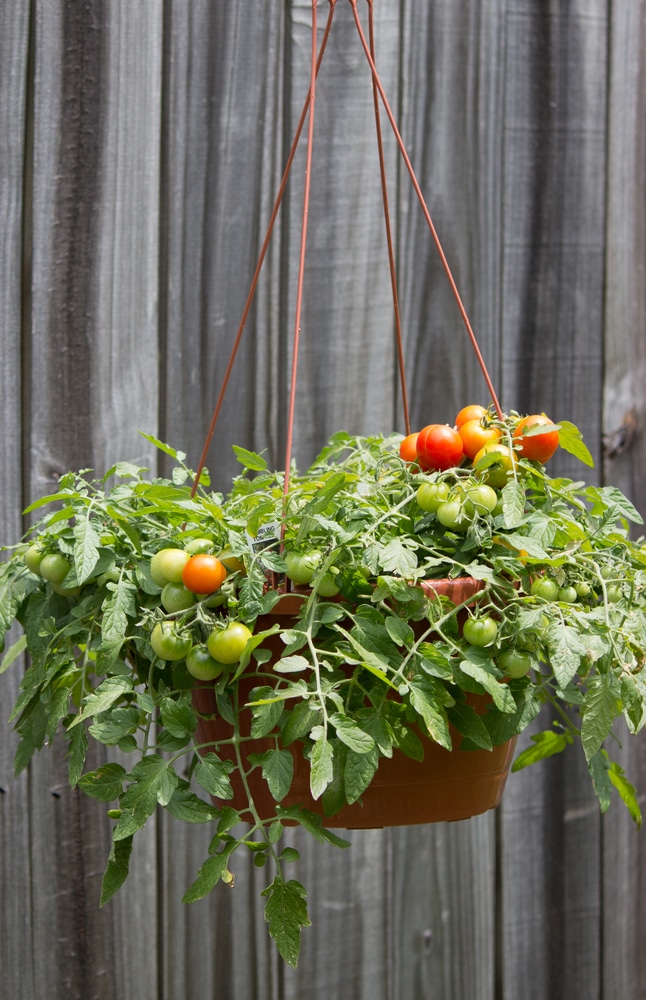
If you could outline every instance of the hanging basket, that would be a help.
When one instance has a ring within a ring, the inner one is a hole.
[[[310,792],[310,769],[297,744],[290,747],[294,762],[294,773],[290,791],[280,805],[289,807],[299,805],[325,817],[326,826],[339,829],[363,829],[464,820],[495,808],[500,802],[514,754],[516,737],[490,750],[462,750],[460,735],[451,728],[453,748],[450,752],[417,730],[425,754],[422,761],[415,760],[396,749],[391,758],[382,758],[377,772],[358,802],[343,807],[331,816],[325,815],[321,799],[314,800]],[[213,685],[202,683],[193,690],[193,703],[198,716],[197,738],[203,755],[217,746],[219,757],[233,759],[233,751],[226,742],[232,738],[233,729],[218,712]],[[422,584],[427,596],[445,596],[455,604],[462,604],[481,589],[483,583],[469,577],[452,580],[431,580]],[[284,595],[271,613],[258,620],[258,628],[265,630],[277,625],[282,629],[292,628],[307,593],[290,592]],[[262,820],[275,815],[276,803],[257,766],[246,777],[255,807]],[[237,772],[230,777],[235,797],[225,801],[213,798],[217,806],[229,805],[243,814],[248,810],[248,796]],[[249,755],[263,753],[274,746],[275,740],[269,738],[244,740],[241,750],[245,764],[249,765]],[[265,666],[269,673],[285,648],[278,633],[267,638],[263,645],[271,650],[272,657]],[[259,678],[238,680],[240,705],[245,702]],[[467,700],[480,715],[486,711],[489,698],[481,695],[469,695]],[[249,737],[252,719],[251,708],[240,712],[241,736]]]

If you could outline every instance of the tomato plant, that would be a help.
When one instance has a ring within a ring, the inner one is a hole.
[[[455,421],[456,430],[460,430],[463,425],[474,420],[480,421],[484,417],[487,415],[487,410],[479,404],[469,404],[461,409],[457,415]]]
[[[463,634],[464,638],[470,645],[480,647],[486,647],[494,643],[498,633],[498,626],[495,620],[491,616],[479,617],[474,616],[467,619],[464,624],[463,629]]]
[[[468,513],[464,505],[457,498],[443,503],[437,508],[436,515],[439,521],[442,525],[450,530],[461,532],[466,532],[474,517]]]
[[[218,662],[213,658],[204,645],[198,644],[192,646],[186,657],[186,667],[191,676],[202,681],[208,681],[213,680],[222,674],[224,670],[223,664]]]
[[[442,471],[459,465],[464,457],[463,445],[459,433],[448,425],[433,424],[428,425],[419,432],[417,443],[417,456],[420,467],[426,471]]]
[[[555,429],[540,433],[533,432],[535,428],[543,426],[552,428],[554,424],[545,414],[534,414],[522,418],[515,427],[513,435],[514,447],[522,457],[545,464],[553,456],[559,445],[559,431]]]
[[[399,452],[401,459],[409,463],[414,463],[417,459],[417,448],[418,432],[414,432],[406,436],[402,441],[399,448]]]
[[[427,512],[436,512],[439,506],[448,500],[450,491],[449,483],[443,482],[424,482],[418,488],[416,495],[417,502],[422,509]]]
[[[169,661],[178,661],[184,659],[192,646],[192,640],[190,635],[179,631],[172,621],[165,620],[156,624],[151,633],[150,642],[155,654],[162,659]]]
[[[189,558],[182,571],[182,582],[187,589],[197,594],[212,594],[219,590],[227,575],[226,567],[216,556],[204,553],[199,553]]]
[[[61,584],[70,571],[71,567],[71,563],[60,553],[50,553],[42,557],[39,566],[39,571],[41,576],[53,584]]]
[[[508,447],[498,442],[489,442],[477,453],[474,459],[474,467],[481,472],[486,483],[495,488],[503,488],[512,476],[516,463],[516,458]]]
[[[539,577],[532,582],[529,593],[533,596],[539,597],[546,601],[552,602],[558,600],[559,592],[559,587],[557,582],[551,578],[547,577]]]
[[[512,648],[504,650],[497,658],[496,661],[499,668],[505,676],[514,679],[528,675],[529,671],[537,666],[536,662],[529,652]]]
[[[191,556],[186,550],[175,547],[163,548],[153,556],[150,566],[151,577],[157,585],[162,587],[169,582],[181,583],[183,569]]]
[[[249,628],[241,622],[232,622],[223,628],[215,628],[210,634],[207,641],[208,652],[218,663],[230,665],[239,661],[252,634]]]
[[[289,551],[284,554],[284,560],[286,567],[286,574],[288,578],[298,585],[306,585],[310,583],[322,557],[321,552],[316,550],[310,550],[308,551]]]
[[[458,432],[461,437],[464,453],[469,459],[474,459],[478,452],[488,443],[497,441],[501,437],[501,432],[499,428],[491,426],[486,426],[479,420],[469,420],[460,427]]]
[[[162,590],[161,599],[161,604],[168,613],[174,613],[189,609],[195,604],[196,599],[194,593],[190,591],[181,583],[167,583]]]

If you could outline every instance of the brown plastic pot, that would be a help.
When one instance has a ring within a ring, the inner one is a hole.
[[[395,749],[392,758],[381,758],[374,778],[358,802],[345,806],[332,816],[325,817],[325,825],[332,828],[362,829],[463,820],[483,813],[499,805],[514,753],[516,738],[490,750],[465,751],[460,749],[460,735],[452,730],[453,750],[448,751],[418,731],[424,746],[424,761],[414,761]],[[205,754],[209,746],[231,738],[232,727],[217,714],[213,686],[201,683],[193,691],[194,706],[198,714],[197,738]],[[309,766],[295,744],[291,749],[294,757],[294,775],[290,791],[280,805],[287,806],[299,805],[324,816],[321,801],[312,799],[309,786]],[[461,578],[454,580],[427,581],[423,585],[427,593],[448,596],[456,605],[465,601],[482,588],[482,583],[471,578]],[[257,628],[267,629],[277,621],[284,629],[297,613],[306,593],[290,593],[284,595],[270,614],[258,620]],[[276,804],[258,767],[247,777],[255,806],[262,819],[274,816]],[[226,801],[214,799],[216,806],[229,805],[243,813],[247,807],[247,799],[238,772],[231,775],[234,798]],[[260,753],[276,745],[272,738],[245,741],[242,747],[244,759],[251,753]],[[258,678],[238,681],[240,698],[245,699]],[[468,698],[477,711],[485,712],[488,698],[474,695]],[[242,735],[249,735],[251,720],[251,710],[241,712]],[[278,657],[284,647],[279,637],[271,637],[266,644]],[[233,750],[223,745],[218,752],[221,757],[233,759]]]

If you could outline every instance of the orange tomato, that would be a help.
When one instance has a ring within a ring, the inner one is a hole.
[[[219,590],[227,575],[226,566],[214,555],[200,553],[190,557],[182,572],[182,582],[189,591],[196,594],[211,594]]]
[[[554,430],[530,435],[526,433],[529,429],[539,426],[552,426],[553,422],[544,414],[533,414],[525,417],[519,421],[514,430],[513,439],[515,449],[521,456],[544,464],[553,456],[559,445],[559,438],[558,431]]]
[[[489,442],[493,442],[499,439],[501,432],[497,427],[484,427],[480,419],[473,419],[465,422],[459,427],[458,432],[462,440],[464,452],[467,457],[473,459],[478,452]]]
[[[469,404],[460,410],[456,417],[455,423],[456,429],[460,429],[462,425],[472,420],[479,420],[486,415],[487,411],[484,407],[478,404]]]
[[[416,461],[417,457],[417,444],[418,432],[407,435],[401,442],[399,450],[399,454],[403,461],[411,463]]]

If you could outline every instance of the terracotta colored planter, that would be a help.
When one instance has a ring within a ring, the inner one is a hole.
[[[378,771],[359,802],[345,806],[333,816],[325,818],[326,827],[356,829],[430,823],[465,819],[482,813],[499,805],[512,761],[516,738],[492,750],[463,751],[459,749],[460,735],[452,730],[453,750],[448,751],[418,732],[424,746],[424,761],[415,761],[396,751],[391,758],[380,758]],[[231,737],[231,726],[217,715],[213,687],[202,683],[193,692],[194,707],[200,716],[196,735],[199,743],[212,744]],[[294,776],[290,792],[280,805],[287,806],[299,804],[323,816],[322,802],[312,799],[309,788],[309,767],[294,744]],[[456,604],[466,600],[481,588],[482,584],[469,578],[429,581],[423,585],[427,591],[447,596]],[[270,615],[258,620],[258,628],[267,629],[276,621],[285,627],[298,610],[305,594],[291,593],[285,595]],[[260,772],[257,768],[248,778],[258,813],[264,818],[274,815],[275,803]],[[246,799],[238,774],[233,773],[234,799],[225,801],[215,800],[217,805],[227,804],[241,811],[246,808]],[[275,745],[271,737],[244,742],[244,754],[262,752]],[[239,680],[241,698],[245,697],[259,679]],[[487,703],[485,696],[469,696],[476,710],[484,711]],[[245,711],[241,720],[242,733],[248,734],[251,721],[251,711]],[[284,648],[280,639],[271,637],[267,644],[278,655]],[[223,746],[219,756],[234,756]]]

